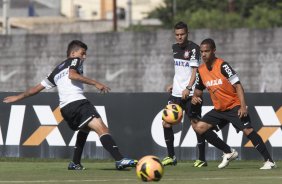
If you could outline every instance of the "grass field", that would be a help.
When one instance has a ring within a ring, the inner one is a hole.
[[[121,171],[115,170],[114,165],[112,161],[92,161],[88,160],[83,163],[87,170],[83,171],[68,171],[66,168],[69,161],[63,160],[30,160],[24,159],[12,160],[0,159],[0,184],[7,183],[53,183],[63,184],[66,183],[78,183],[82,184],[87,183],[93,183],[97,184],[102,183],[112,183],[117,184],[121,183],[125,184],[140,183],[143,182],[138,180],[135,173],[135,169],[129,169]],[[282,162],[277,162],[278,168],[271,170],[258,170],[262,165],[262,161],[233,161],[228,168],[222,169],[221,170],[217,168],[218,162],[210,161],[208,167],[202,168],[192,168],[192,162],[181,162],[176,166],[165,167],[165,172],[163,178],[159,183],[168,184],[231,184],[263,184],[267,183],[274,184],[281,184],[282,180],[282,170],[279,166]]]

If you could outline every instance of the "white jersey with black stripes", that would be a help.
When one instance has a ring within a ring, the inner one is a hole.
[[[73,69],[77,71],[79,74],[83,74],[83,61],[78,58],[68,58],[68,59],[64,61],[55,68],[41,83],[46,89],[50,89],[54,87],[58,88],[59,99],[61,108],[70,103],[78,100],[85,99],[87,99],[86,98],[83,93],[83,83],[79,81],[76,81],[69,79],[69,69]]]
[[[182,97],[182,93],[184,89],[185,89],[189,82],[192,74],[192,70],[194,67],[198,67],[200,63],[200,53],[199,49],[200,49],[198,45],[191,41],[187,41],[187,43],[185,47],[180,47],[179,44],[174,44],[172,45],[174,64],[175,72],[173,80],[173,83],[172,96],[178,97]],[[194,86],[193,89],[190,93],[190,96],[192,96],[194,91]]]

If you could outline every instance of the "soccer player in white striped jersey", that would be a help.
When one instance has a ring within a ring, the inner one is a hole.
[[[124,158],[120,152],[115,142],[109,132],[108,128],[104,123],[96,109],[86,98],[83,93],[83,84],[91,85],[95,87],[103,93],[106,93],[110,91],[109,87],[93,79],[83,76],[83,64],[86,58],[87,45],[79,40],[74,40],[69,43],[67,50],[67,58],[57,66],[55,68],[42,82],[20,94],[13,96],[8,96],[2,102],[9,103],[15,102],[36,94],[45,89],[50,89],[57,86],[59,96],[61,112],[64,119],[68,124],[71,129],[75,131],[78,130],[77,138],[74,150],[73,160],[68,164],[68,170],[82,170],[86,169],[81,164],[81,159],[82,153],[89,131],[95,131],[98,135],[103,146],[112,156],[115,160],[115,167],[120,170],[126,167],[136,167],[137,161],[132,159]]]
[[[175,38],[177,43],[173,44],[172,46],[174,63],[175,73],[173,80],[173,84],[167,87],[167,91],[171,94],[168,100],[168,104],[169,103],[179,104],[185,112],[189,118],[192,126],[196,123],[201,116],[201,111],[202,103],[195,106],[191,105],[191,97],[193,96],[194,88],[194,84],[196,77],[196,71],[200,63],[200,47],[196,44],[188,39],[188,26],[183,22],[179,22],[175,24],[174,29]],[[162,162],[164,166],[169,165],[176,165],[177,161],[174,150],[174,135],[173,130],[171,125],[163,121],[163,125],[165,141],[167,146],[168,156],[164,158]],[[199,159],[194,162],[194,167],[202,167],[207,166],[205,155],[205,139],[197,134],[198,145],[199,153]]]

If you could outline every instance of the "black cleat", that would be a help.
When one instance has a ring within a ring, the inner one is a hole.
[[[68,170],[86,170],[86,168],[85,168],[80,164],[75,164],[74,162],[70,162],[68,166]]]

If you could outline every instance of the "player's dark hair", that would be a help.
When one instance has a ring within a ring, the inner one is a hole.
[[[181,21],[179,22],[177,22],[174,27],[174,29],[185,29],[186,31],[187,32],[188,32],[188,28],[187,24]]]
[[[201,43],[201,45],[206,44],[210,45],[211,49],[216,49],[216,46],[214,40],[210,38],[206,38],[208,39],[204,39]]]
[[[78,40],[74,40],[72,41],[68,44],[67,53],[67,57],[69,57],[72,51],[76,51],[80,49],[81,48],[85,49],[86,51],[87,49],[88,48],[86,44]]]

